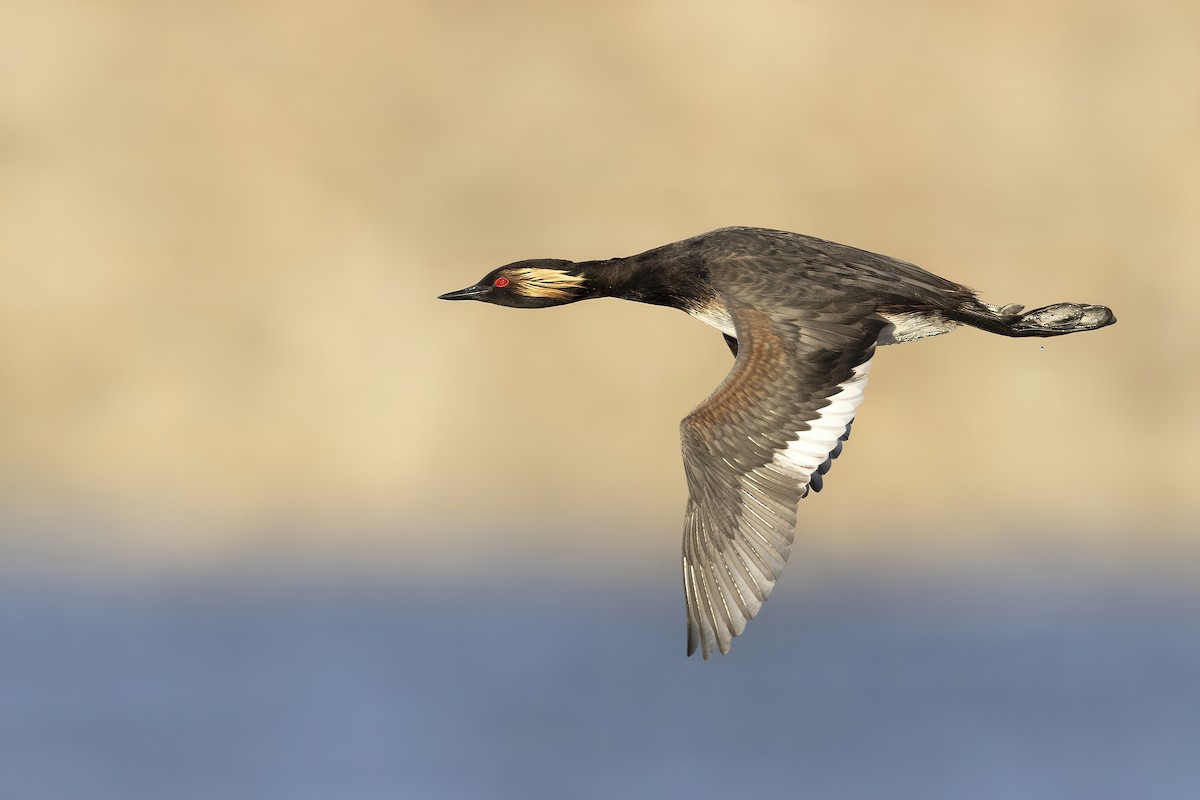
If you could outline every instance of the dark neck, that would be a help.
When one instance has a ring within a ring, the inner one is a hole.
[[[712,292],[703,262],[687,253],[658,248],[632,257],[576,263],[573,271],[587,278],[587,294],[585,299],[599,297],[612,297],[657,305],[686,309],[704,301]]]

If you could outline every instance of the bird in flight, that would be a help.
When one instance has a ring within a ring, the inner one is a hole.
[[[793,540],[798,502],[811,491],[819,491],[833,460],[841,454],[866,385],[876,347],[941,335],[962,324],[1009,337],[1049,337],[1101,328],[1117,321],[1109,307],[1063,302],[1025,312],[1022,305],[991,306],[966,287],[899,260],[801,234],[751,227],[732,227],[709,232],[629,257],[580,262],[552,259],[524,260],[494,269],[472,286],[439,296],[446,300],[474,300],[517,308],[544,308],[595,298],[612,297],[679,309],[719,330],[736,359],[732,369],[716,390],[681,422],[681,439],[689,496],[685,513],[682,560],[687,620],[687,654],[725,652],[768,597],[780,575]]]

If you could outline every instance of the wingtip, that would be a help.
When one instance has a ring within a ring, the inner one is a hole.
[[[699,651],[704,662],[710,660],[714,650],[712,643],[705,638],[689,624],[687,636],[686,654],[689,658]],[[731,648],[732,636],[728,642],[718,637],[716,650],[726,656]]]
[[[691,657],[699,651],[703,660],[707,662],[710,658],[712,651],[711,645],[695,627],[690,624],[688,626],[686,651],[687,657]]]

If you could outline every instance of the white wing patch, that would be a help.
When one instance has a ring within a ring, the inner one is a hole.
[[[772,460],[766,467],[805,484],[810,483],[812,476],[839,448],[841,438],[854,417],[856,410],[862,401],[871,365],[870,359],[854,368],[851,377],[837,386],[837,391],[829,397],[829,403],[818,411],[818,416],[809,423],[809,429],[797,432],[797,438],[790,441],[785,449],[777,452]]]

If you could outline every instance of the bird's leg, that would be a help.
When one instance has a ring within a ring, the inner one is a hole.
[[[1112,324],[1117,320],[1111,310],[1104,306],[1075,303],[1059,303],[1022,313],[1023,305],[1011,304],[999,308],[982,304],[962,309],[950,315],[955,320],[981,329],[1007,336],[1018,337],[1030,336],[1047,337],[1091,330]]]
[[[1059,303],[1022,313],[1011,325],[1017,336],[1051,336],[1095,329],[1111,324],[1117,320],[1111,310],[1105,306],[1073,303]]]

